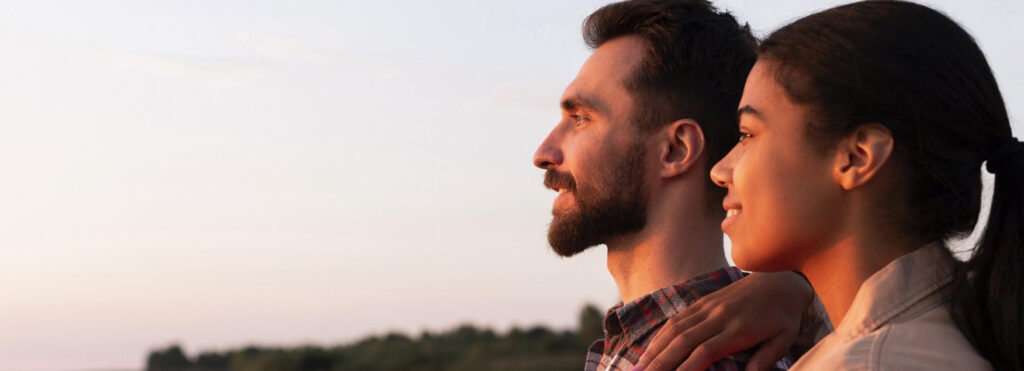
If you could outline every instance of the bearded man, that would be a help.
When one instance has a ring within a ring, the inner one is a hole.
[[[723,190],[709,181],[709,169],[728,152],[739,136],[735,112],[746,77],[756,58],[754,36],[731,15],[702,0],[651,1],[639,0],[609,4],[587,17],[582,34],[593,51],[562,96],[561,119],[536,151],[533,163],[546,171],[543,184],[556,192],[548,238],[556,254],[568,257],[600,244],[607,245],[607,265],[623,301],[606,312],[605,337],[590,348],[586,370],[631,370],[636,366],[656,331],[667,323],[688,328],[675,345],[693,350],[683,367],[694,370],[785,369],[794,361],[786,352],[803,329],[796,351],[807,348],[826,331],[809,285],[796,273],[756,274],[743,278],[746,274],[726,262],[721,231]],[[667,365],[647,362],[653,368]]]

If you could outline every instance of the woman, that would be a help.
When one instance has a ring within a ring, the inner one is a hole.
[[[757,271],[798,270],[806,276],[821,298],[836,330],[801,358],[793,369],[979,370],[983,369],[1024,370],[1024,245],[1024,145],[1013,137],[1002,97],[984,56],[969,34],[947,17],[927,7],[906,2],[872,1],[845,5],[807,16],[774,32],[759,47],[759,59],[748,78],[739,108],[741,137],[736,147],[711,171],[712,179],[730,191],[723,203],[728,215],[721,225],[733,242],[732,256],[739,267]],[[968,262],[957,263],[945,245],[948,239],[970,233],[979,218],[982,164],[995,178],[993,201],[985,232]],[[682,359],[681,350],[666,346],[677,333],[666,331],[653,342],[641,365],[660,353],[659,360]]]

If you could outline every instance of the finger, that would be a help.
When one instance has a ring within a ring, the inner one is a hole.
[[[685,359],[692,356],[691,352],[696,348],[700,348],[707,340],[713,338],[721,327],[709,321],[705,321],[687,328],[683,331],[675,330],[679,334],[674,336],[671,342],[664,347],[658,354],[651,355],[650,361],[646,364],[645,371],[665,371],[672,370]]]
[[[701,371],[705,370],[713,364],[728,355],[735,352],[729,345],[732,337],[727,334],[720,334],[709,339],[693,349],[689,356],[677,370],[682,371]]]
[[[638,362],[638,364],[648,365],[661,352],[673,341],[692,327],[702,322],[706,316],[700,313],[684,317],[683,313],[679,313],[670,319],[658,329],[653,338],[646,348]]]
[[[781,334],[762,344],[750,359],[746,367],[746,371],[770,370],[773,365],[784,357],[788,349],[788,346],[791,342],[790,338]]]

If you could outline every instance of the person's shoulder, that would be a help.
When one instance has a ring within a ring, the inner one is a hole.
[[[888,324],[872,333],[870,337],[862,340],[869,343],[870,359],[874,370],[991,370],[992,366],[975,350],[953,321],[946,306],[936,306],[908,320]]]
[[[801,357],[795,365],[794,370],[828,370],[861,371],[871,370],[869,360],[871,343],[875,336],[873,332],[848,340],[841,339],[833,334],[828,336]]]
[[[854,370],[874,371],[919,370],[931,371],[950,370],[992,370],[991,365],[975,351],[953,322],[945,306],[936,306],[905,320],[890,322],[871,331],[847,337],[827,337],[817,346],[805,355],[796,365],[799,370]]]
[[[709,366],[705,371],[722,371],[745,370],[747,364],[752,357],[754,352],[753,348],[743,351],[734,353],[727,356]],[[770,369],[770,371],[782,371],[787,370],[793,365],[793,361],[790,355],[786,354],[783,358],[776,362]]]

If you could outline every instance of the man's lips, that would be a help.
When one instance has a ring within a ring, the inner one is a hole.
[[[546,188],[548,188],[560,194],[564,193],[569,192],[569,189],[565,187],[559,186],[550,186]]]
[[[558,173],[555,171],[550,169],[545,172],[544,184],[547,188],[551,189],[561,194],[566,192],[570,192],[575,189],[575,184],[574,180],[570,175]]]

